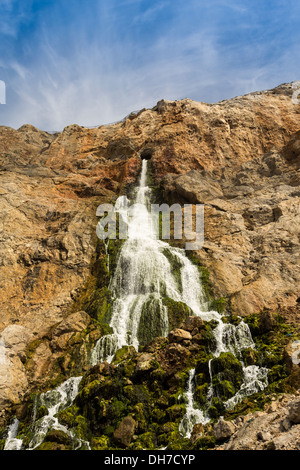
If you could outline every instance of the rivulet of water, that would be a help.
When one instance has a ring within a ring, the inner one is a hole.
[[[82,440],[66,427],[59,423],[57,415],[60,411],[72,405],[75,398],[78,393],[78,388],[82,377],[72,377],[64,382],[56,388],[41,394],[37,396],[34,402],[32,429],[33,436],[27,447],[24,446],[22,439],[17,439],[19,422],[16,418],[8,429],[8,434],[4,450],[33,450],[39,447],[43,442],[49,430],[58,430],[62,431],[68,436],[73,445],[74,450],[90,450],[90,446],[88,442]],[[36,419],[37,409],[42,406],[47,411],[43,417]]]
[[[33,437],[28,446],[28,450],[34,450],[43,442],[46,435],[50,429],[63,431],[67,435],[69,436],[72,441],[75,448],[88,448],[89,444],[76,437],[72,432],[68,430],[66,426],[61,425],[57,417],[57,413],[67,407],[71,406],[78,392],[78,388],[81,381],[82,377],[72,377],[60,385],[56,389],[48,391],[39,395],[35,403],[35,407],[42,406],[47,410],[47,414],[38,420],[35,419],[33,425]]]
[[[19,426],[19,421],[16,417],[9,427],[8,426],[8,431],[6,440],[4,448],[4,450],[21,450],[22,448],[23,441],[21,439],[17,439],[17,435]]]

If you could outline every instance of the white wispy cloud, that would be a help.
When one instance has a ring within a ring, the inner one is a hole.
[[[251,3],[238,0],[212,0],[208,3],[200,0],[194,0],[184,3],[180,0],[163,1],[128,0],[105,2],[101,0],[85,4],[82,10],[72,10],[67,18],[61,15],[61,3],[54,0],[56,6],[39,15],[31,36],[17,45],[19,53],[0,60],[0,65],[10,79],[7,83],[8,94],[7,105],[0,107],[0,123],[17,127],[27,122],[47,130],[60,130],[68,124],[97,125],[118,120],[133,110],[154,106],[159,99],[178,99],[186,97],[197,100],[212,102],[260,89],[269,88],[285,81],[292,81],[300,78],[295,76],[299,60],[298,33],[288,28],[277,37],[275,23],[256,26],[257,13]],[[21,21],[30,21],[32,11],[29,7],[30,2],[26,2],[26,7],[19,11],[19,19],[10,21],[11,37],[19,35]],[[0,7],[6,5],[7,14],[12,12],[14,0],[0,0]],[[288,48],[282,48],[281,43],[290,35]],[[290,11],[290,22],[299,9]],[[238,35],[234,40],[233,30]],[[144,37],[143,26],[147,29]]]

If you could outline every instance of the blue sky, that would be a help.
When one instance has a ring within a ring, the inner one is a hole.
[[[79,0],[0,0],[0,79],[6,83],[6,104],[0,104],[0,124],[18,128],[26,122],[44,130],[62,130],[65,126],[73,123],[90,126],[103,124],[119,120],[132,111],[152,107],[162,98],[173,100],[187,98],[211,103],[253,91],[271,88],[285,82],[300,80],[300,0]]]

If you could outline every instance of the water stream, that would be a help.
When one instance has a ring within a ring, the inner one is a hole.
[[[222,315],[214,311],[209,311],[202,288],[199,270],[190,260],[183,249],[173,247],[157,237],[156,222],[150,210],[151,191],[147,184],[147,160],[143,160],[140,180],[136,192],[133,206],[128,210],[127,199],[123,195],[114,208],[128,225],[128,236],[121,247],[115,271],[111,276],[109,288],[114,298],[110,326],[114,332],[99,339],[91,353],[91,366],[104,360],[110,362],[117,350],[124,346],[133,346],[137,349],[147,334],[147,341],[158,336],[167,336],[169,329],[168,310],[162,299],[168,297],[174,301],[186,303],[192,315],[200,316],[204,321],[215,321],[214,335],[216,347],[212,353],[215,358],[223,352],[231,352],[241,361],[241,350],[255,347],[248,326],[241,320],[237,326],[224,322]],[[88,443],[81,441],[57,421],[57,412],[73,403],[82,377],[76,377],[68,380],[52,391],[40,395],[39,402],[46,407],[47,413],[44,417],[34,421],[34,436],[29,445],[29,449],[36,449],[43,441],[49,429],[63,430],[74,441],[74,448],[89,448]],[[196,376],[194,369],[190,371],[185,395],[186,413],[179,428],[183,435],[189,437],[195,423],[208,423],[207,406],[205,410],[199,409],[194,399],[194,392]],[[246,396],[263,389],[267,384],[267,370],[256,366],[247,367],[243,365],[244,381],[238,393],[225,403],[225,407],[233,407]],[[5,448],[20,447],[22,443],[17,438],[17,424],[15,421],[11,426]],[[215,394],[212,384],[211,363],[208,364],[211,377],[207,398],[208,406]]]
[[[143,160],[140,181],[136,194],[134,203],[130,210],[124,211],[124,205],[119,203],[116,209],[128,224],[128,236],[120,251],[115,272],[110,283],[110,289],[114,299],[112,317],[110,323],[114,333],[100,338],[92,353],[92,364],[104,360],[110,361],[117,350],[123,346],[133,346],[138,349],[143,328],[153,331],[153,336],[166,336],[169,331],[169,324],[167,307],[163,304],[163,298],[168,297],[175,301],[183,302],[190,307],[192,311],[201,313],[200,305],[204,305],[204,297],[197,267],[187,257],[183,249],[172,247],[167,243],[158,239],[157,235],[155,215],[149,210],[151,195],[151,191],[147,184],[147,160]],[[172,264],[179,268],[175,274]],[[144,325],[146,319],[148,326]],[[174,263],[169,263],[171,258]]]

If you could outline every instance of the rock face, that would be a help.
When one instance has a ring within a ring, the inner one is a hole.
[[[215,425],[216,429],[216,433],[221,440],[230,439],[226,444],[218,447],[218,450],[300,450],[300,400],[299,395],[290,396],[289,394],[281,397],[280,401],[273,401],[271,405],[267,405],[265,411],[259,411],[253,414],[238,418],[233,422],[226,422],[226,429],[230,429],[232,433],[222,434],[219,431],[221,424]]]
[[[20,402],[25,392],[45,379],[56,358],[79,340],[80,330],[89,327],[89,319],[85,312],[72,310],[73,303],[84,289],[92,270],[96,246],[96,208],[100,203],[112,202],[136,181],[140,169],[141,157],[151,160],[152,183],[159,189],[164,202],[205,203],[205,245],[196,255],[201,263],[208,268],[215,295],[226,297],[230,311],[243,315],[267,309],[281,309],[290,318],[297,318],[299,305],[299,177],[300,119],[299,106],[292,102],[293,84],[284,84],[272,90],[254,93],[212,105],[185,100],[175,102],[161,101],[151,110],[143,110],[114,125],[90,129],[72,125],[53,135],[26,124],[17,130],[0,126],[0,296],[2,301],[0,315],[1,351],[0,372],[0,409]],[[184,337],[177,331],[175,338],[181,342],[169,345],[168,353],[175,363],[180,355],[185,359],[190,355],[184,344],[190,340],[191,329]]]

